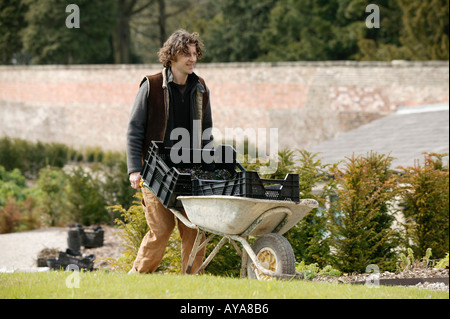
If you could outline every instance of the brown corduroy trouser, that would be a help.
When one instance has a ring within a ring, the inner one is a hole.
[[[158,267],[163,259],[167,244],[175,226],[175,216],[168,209],[164,207],[155,195],[149,189],[142,188],[143,195],[142,204],[147,222],[150,228],[149,232],[145,235],[142,241],[133,266],[133,271],[143,273],[153,273]],[[181,239],[182,261],[182,273],[185,274],[187,265],[191,251],[197,235],[198,231],[187,227],[182,222],[178,220],[178,228]],[[197,255],[194,261],[191,273],[195,273],[203,262],[205,254],[205,247]]]

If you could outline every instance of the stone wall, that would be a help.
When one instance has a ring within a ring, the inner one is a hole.
[[[211,92],[214,125],[223,134],[226,128],[256,129],[261,128],[278,128],[279,147],[303,148],[315,145],[338,134],[349,130],[396,111],[400,107],[410,107],[449,101],[449,62],[395,62],[391,63],[377,62],[311,62],[212,64],[199,64],[195,72],[204,78]],[[60,142],[80,148],[88,146],[100,146],[106,149],[124,150],[125,146],[125,136],[129,114],[142,77],[160,71],[159,65],[84,65],[80,66],[0,66],[0,136],[18,137],[23,139]]]

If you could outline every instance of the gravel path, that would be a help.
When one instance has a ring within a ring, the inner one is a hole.
[[[37,269],[37,256],[40,251],[45,248],[56,249],[64,252],[67,248],[68,227],[55,227],[53,228],[41,229],[37,230],[0,235],[0,272],[23,269],[30,270]],[[104,246],[99,248],[91,249],[82,249],[81,253],[88,254],[95,254],[97,258],[105,258],[109,257],[116,258],[120,256],[123,251],[121,244],[121,240],[117,229],[106,226],[101,226],[105,229]]]

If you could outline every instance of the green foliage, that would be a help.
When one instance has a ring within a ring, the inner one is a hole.
[[[208,266],[205,270],[205,273],[210,274],[216,276],[221,276],[234,277],[236,278],[240,276],[241,258],[237,253],[234,247],[230,243],[226,243],[221,249]],[[216,236],[207,247],[206,256],[208,256],[219,242],[222,238],[220,236]]]
[[[37,199],[39,208],[45,223],[50,226],[56,226],[63,225],[69,222],[75,222],[85,225],[96,224],[109,221],[108,212],[106,208],[106,202],[101,192],[101,184],[96,176],[79,166],[74,167],[66,172],[60,168],[49,166],[41,169],[36,187],[32,191],[33,196]]]
[[[0,233],[8,233],[17,231],[34,229],[40,227],[40,221],[35,210],[36,202],[29,194],[26,188],[26,182],[25,178],[17,168],[9,172],[4,169],[4,167],[0,165]]]
[[[394,174],[390,167],[392,157],[373,153],[363,156],[349,158],[342,169],[338,163],[332,166],[324,165],[317,155],[306,151],[285,149],[279,152],[278,170],[267,178],[283,178],[288,173],[298,173],[300,178],[299,190],[301,198],[312,198],[318,200],[320,207],[309,214],[285,235],[293,247],[298,262],[328,269],[332,274],[336,268],[343,272],[363,272],[368,264],[375,264],[390,271],[398,261],[395,250],[403,250],[408,239],[412,244],[408,255],[399,255],[401,268],[417,264],[414,255],[426,256],[418,262],[428,264],[431,250],[438,259],[448,253],[448,199],[449,189],[448,164],[444,165],[443,159],[447,154],[426,154],[424,167],[418,165],[404,169],[401,178]],[[129,188],[125,154],[120,152],[104,152],[97,148],[83,151],[77,151],[62,145],[26,142],[18,139],[2,138],[0,142],[0,160],[7,163],[10,169],[0,166],[0,232],[6,232],[37,228],[42,224],[52,226],[63,225],[71,221],[85,224],[116,221],[128,239],[128,250],[116,263],[121,270],[129,269],[148,227],[139,201],[141,193]],[[211,274],[233,276],[239,276],[240,258],[229,243],[220,252],[205,271]],[[159,269],[160,272],[178,272],[181,268],[180,239],[176,230],[169,241],[168,249]],[[399,194],[402,201],[407,224],[407,235],[404,242],[399,239],[398,229],[393,227],[395,210],[392,204]],[[27,187],[26,175],[22,175],[20,167],[40,167],[38,179],[28,181],[35,186]],[[257,170],[260,163],[246,164],[247,169]],[[73,166],[67,166],[67,158],[80,159],[80,163],[72,162]],[[54,164],[65,166],[65,168],[41,164],[49,160]],[[206,248],[208,254],[219,238]],[[108,211],[104,206],[115,206]],[[45,156],[36,152],[40,148]],[[89,159],[102,162],[85,162]]]
[[[7,171],[12,170],[16,168],[23,172],[25,176],[32,178],[36,177],[40,169],[48,165],[58,167],[63,167],[68,162],[70,149],[68,146],[60,143],[43,143],[39,141],[36,143],[16,138],[4,137],[0,139],[0,165],[4,166]]]
[[[296,271],[304,275],[304,278],[309,280],[314,278],[318,276],[333,277],[338,277],[342,275],[342,274],[339,270],[335,269],[330,265],[326,265],[322,270],[317,263],[307,264],[303,261],[300,262],[300,263],[296,265]]]
[[[22,43],[20,40],[20,33],[25,25],[24,15],[27,9],[22,0],[13,0],[9,1],[4,1],[0,2],[0,64],[12,64],[12,60],[22,48]]]
[[[48,0],[22,0],[29,6],[25,18],[28,24],[22,32],[22,38],[24,49],[33,55],[34,62],[41,64],[54,63],[63,64],[96,63],[100,62],[108,57],[111,51],[109,40],[115,21],[115,1],[111,0],[92,1],[88,0],[80,0],[76,2],[80,12],[80,28],[67,28],[65,22],[70,13],[66,13],[66,8],[72,1]]]
[[[269,53],[261,60],[273,61],[320,60],[340,60],[349,59],[357,50],[357,40],[364,37],[366,28],[365,23],[365,6],[358,4],[357,8],[350,7],[357,1],[340,1],[336,0],[315,2],[310,0],[295,1],[291,0],[279,0],[271,13],[268,26],[262,33],[260,40],[261,47]]]
[[[424,255],[429,247],[432,249],[435,257],[442,258],[449,249],[449,173],[448,164],[444,166],[443,159],[448,154],[437,154],[432,153],[425,154],[424,165],[422,166],[418,163],[412,167],[402,168],[403,172],[401,196],[404,208],[403,212],[406,219],[406,223],[408,239],[412,242],[412,249],[416,255]]]
[[[103,160],[92,167],[93,171],[98,176],[98,180],[100,184],[100,190],[106,202],[107,206],[111,206],[120,204],[127,210],[132,204],[133,200],[133,196],[137,191],[130,187],[129,178],[127,171],[126,152],[120,152],[108,151],[108,152],[97,153],[102,155],[97,155],[97,160]],[[110,214],[110,223],[112,224],[115,216]]]
[[[79,223],[86,225],[97,224],[109,221],[108,212],[106,208],[106,201],[101,192],[101,184],[98,176],[93,175],[81,167],[74,167],[68,174],[66,198],[67,196],[68,210],[69,214]]]
[[[17,168],[9,172],[7,172],[3,166],[0,166],[0,206],[5,205],[8,199],[13,198],[16,200],[22,201],[25,200],[26,195],[24,189],[26,185],[25,178]]]
[[[442,259],[436,264],[436,268],[441,269],[450,267],[449,266],[449,253],[447,252],[446,256]]]
[[[60,225],[70,221],[81,223],[107,222],[113,224],[114,214],[108,214],[105,207],[120,203],[127,209],[132,203],[134,191],[129,185],[128,176],[126,168],[126,157],[125,152],[104,151],[98,147],[89,147],[84,150],[78,150],[59,143],[53,143],[31,142],[15,138],[3,137],[0,141],[0,206],[5,204],[8,198],[12,196],[20,202],[25,200],[28,192],[36,199],[38,207],[42,214],[44,223],[51,226]],[[36,182],[35,187],[27,188],[25,184],[25,178]],[[72,169],[61,170],[69,164],[76,164]],[[24,172],[24,177],[20,172]]]
[[[97,1],[81,0],[76,3],[80,9],[80,29],[67,29],[64,24],[69,13],[64,10],[71,1],[47,0],[14,0],[0,3],[0,64],[18,63],[27,65],[32,60],[36,63],[48,64],[109,63],[158,63],[156,53],[171,33],[180,28],[200,33],[206,45],[204,62],[300,61],[342,60],[389,61],[396,59],[417,60],[449,60],[449,0],[380,0],[375,3],[380,9],[380,28],[368,28],[365,23],[370,13],[365,11],[370,2],[365,0],[331,0],[327,1],[297,0],[205,0],[200,4],[192,0],[105,0]]]
[[[407,53],[407,58],[414,60],[449,60],[449,0],[431,0],[423,1],[401,0],[399,3],[403,13],[402,19],[403,27],[401,33],[400,41],[402,45]]]
[[[358,59],[367,60],[382,60],[389,61],[394,59],[417,60],[449,60],[449,0],[432,0],[422,1],[400,0],[391,0],[381,7],[381,24],[383,27],[372,32],[365,38],[358,41],[359,48],[361,52]]]
[[[251,0],[223,0],[217,2],[219,13],[207,23],[209,27],[205,29],[205,34],[204,38],[208,48],[208,61],[215,62],[239,62],[252,61],[256,60],[261,53],[261,49],[258,43],[261,30],[265,28],[270,11],[277,1],[275,0],[260,0],[256,2]]]
[[[7,202],[4,206],[0,206],[0,233],[9,233],[19,231],[23,231],[36,229],[41,226],[39,215],[36,211],[36,202],[33,198],[29,197],[24,202],[19,202],[13,198],[9,198]]]
[[[405,253],[400,253],[399,257],[400,261],[397,267],[400,272],[407,270],[410,270],[418,268],[427,268],[431,265],[430,264],[432,253],[432,249],[428,248],[424,256],[421,260],[417,259],[415,259],[413,250],[409,247],[407,250],[407,255],[403,254]]]
[[[102,162],[103,157],[104,153],[102,149],[99,147],[88,147],[85,149],[84,156],[84,160],[89,163],[100,162]]]
[[[137,192],[134,197],[135,199],[132,206],[127,210],[120,205],[112,206],[108,208],[114,211],[120,213],[121,218],[115,219],[115,222],[121,230],[120,236],[121,236],[125,250],[121,257],[113,264],[114,268],[119,271],[124,271],[128,272],[131,268],[133,264],[143,238],[149,230],[149,227],[146,220],[144,211],[141,205],[142,196],[142,192]]]
[[[273,179],[284,179],[288,173],[295,173],[299,174],[299,188],[300,198],[316,199],[320,204],[319,209],[314,209],[302,220],[284,235],[292,245],[297,261],[304,261],[308,263],[317,263],[323,267],[329,258],[330,248],[328,243],[325,239],[327,235],[325,207],[326,200],[330,195],[330,189],[326,187],[319,191],[314,190],[327,180],[328,176],[328,166],[322,163],[317,154],[313,154],[305,150],[294,150],[285,149],[279,151],[277,171],[272,174],[263,176],[266,178]],[[256,163],[245,165],[246,169],[251,170],[258,170],[259,163],[257,160]]]
[[[67,200],[68,187],[67,186],[69,177],[62,169],[48,166],[40,170],[37,186],[34,190],[34,195],[37,199],[39,208],[42,215],[43,220],[46,225],[53,226],[58,226],[69,220],[69,204]]]
[[[297,165],[294,169],[295,173],[299,174],[300,183],[299,184],[300,198],[316,199],[319,203],[320,207],[312,211],[303,219],[289,231],[285,235],[293,247],[297,261],[301,260],[310,263],[316,263],[321,266],[324,266],[329,258],[330,250],[328,243],[325,239],[326,237],[326,214],[324,214],[326,199],[328,195],[326,189],[318,191],[314,190],[322,183],[324,183],[327,177],[327,171],[328,165],[323,164],[318,158],[318,154],[313,154],[305,150],[298,150]]]
[[[395,250],[400,243],[400,236],[393,226],[394,218],[391,205],[396,194],[396,177],[390,167],[393,157],[370,153],[365,157],[361,156],[349,158],[343,170],[337,167],[332,168],[336,181],[336,186],[335,190],[338,200],[332,203],[328,215],[329,221],[328,230],[330,234],[329,241],[331,246],[335,251],[332,257],[332,265],[342,271],[348,273],[356,271],[362,273],[368,264],[376,264],[381,268],[388,270],[395,268],[396,255]]]

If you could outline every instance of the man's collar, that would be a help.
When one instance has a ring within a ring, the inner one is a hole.
[[[163,88],[166,88],[169,83],[174,82],[174,77],[170,67],[168,68],[164,68],[163,73]],[[186,83],[188,83],[192,81],[198,81],[199,78],[198,77],[195,73],[193,73],[189,75]]]

